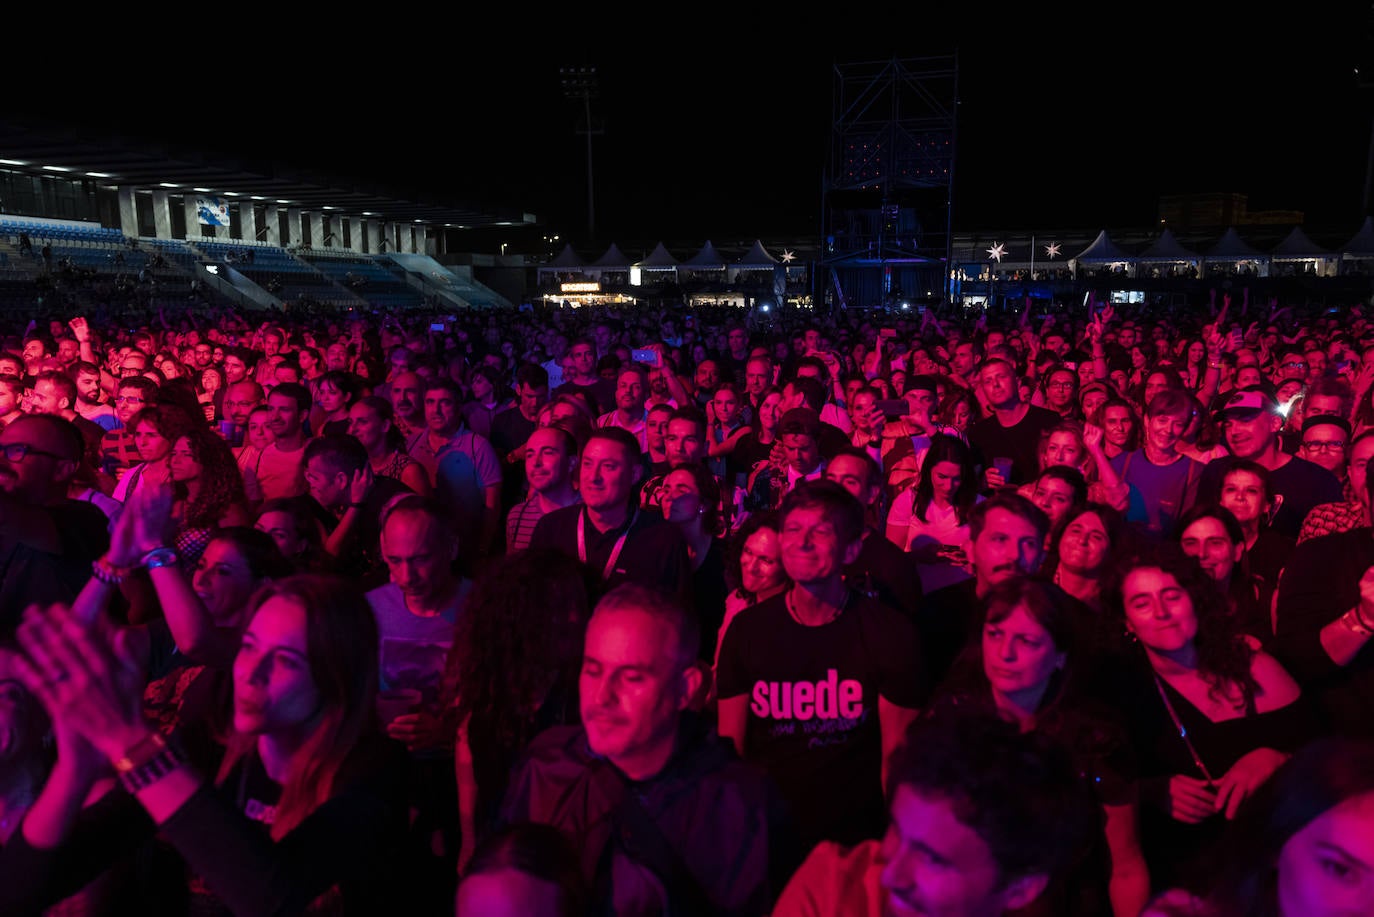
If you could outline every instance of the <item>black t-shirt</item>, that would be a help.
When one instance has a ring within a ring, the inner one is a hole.
[[[928,671],[936,684],[941,683],[981,623],[983,607],[976,591],[977,578],[970,578],[933,591],[924,597],[917,618],[917,625]]]
[[[866,533],[859,556],[845,570],[845,580],[850,587],[901,612],[913,623],[921,601],[922,589],[917,568],[908,555],[880,533],[870,529]]]
[[[1307,513],[1317,504],[1343,501],[1342,485],[1334,473],[1319,465],[1298,457],[1292,457],[1286,464],[1270,472],[1270,490],[1282,499],[1270,525],[1272,531],[1296,540]],[[1227,456],[1215,459],[1205,465],[1198,487],[1198,502],[1215,502],[1219,500],[1223,476],[1235,462],[1234,458]]]
[[[749,709],[745,758],[761,766],[779,785],[808,844],[827,838],[848,844],[880,835],[887,818],[881,783],[881,734],[879,722],[879,697],[903,708],[918,709],[925,703],[929,690],[916,631],[898,611],[852,591],[844,611],[833,622],[812,628],[798,623],[788,611],[784,593],[744,610],[733,621],[722,644],[717,676],[719,698],[748,697]]]
[[[530,548],[552,548],[583,563],[590,593],[594,600],[623,582],[635,582],[691,600],[691,572],[686,542],[677,526],[664,520],[659,513],[641,510],[626,521],[629,525],[603,532],[598,531],[588,518],[584,521],[585,559],[579,556],[577,531],[579,518],[584,518],[585,508],[579,504],[552,511],[541,518],[536,525],[530,541]],[[608,575],[605,571],[618,542],[621,547]]]
[[[747,483],[747,477],[757,464],[769,460],[775,442],[763,443],[759,442],[757,431],[751,431],[740,438],[727,459],[727,472],[733,480],[738,481],[741,475]]]
[[[1020,485],[1033,480],[1039,470],[1039,449],[1041,436],[1044,431],[1061,422],[1062,418],[1054,411],[1030,404],[1026,414],[1017,424],[1005,428],[995,416],[990,416],[971,425],[968,430],[968,440],[974,451],[977,463],[985,469],[991,467],[994,457],[1008,457],[1013,460],[1010,484]]]

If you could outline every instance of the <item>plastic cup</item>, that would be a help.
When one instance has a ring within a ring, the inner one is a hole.
[[[995,457],[992,461],[994,467],[1002,477],[1005,484],[1011,484],[1011,475],[1013,463],[1013,459],[1009,457]]]

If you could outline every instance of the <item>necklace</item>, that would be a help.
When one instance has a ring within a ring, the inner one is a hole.
[[[809,624],[802,620],[796,609],[793,598],[793,592],[790,590],[784,594],[785,607],[794,621],[803,626],[823,626],[832,622],[837,619],[847,606],[851,593],[847,588],[845,595],[839,606],[834,608],[825,619],[814,624]]]

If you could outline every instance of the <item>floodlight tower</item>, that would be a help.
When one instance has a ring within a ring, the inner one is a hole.
[[[594,184],[592,137],[594,133],[591,113],[591,99],[598,95],[599,87],[597,68],[590,67],[568,67],[560,68],[561,84],[566,98],[582,100],[584,113],[583,129],[576,132],[585,134],[587,143],[587,206],[589,239],[595,237]]]

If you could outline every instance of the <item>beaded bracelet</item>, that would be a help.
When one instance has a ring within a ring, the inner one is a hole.
[[[102,557],[92,562],[92,575],[98,581],[107,586],[118,586],[123,582],[125,575],[120,569],[116,568]]]

